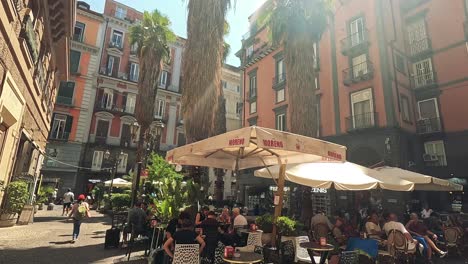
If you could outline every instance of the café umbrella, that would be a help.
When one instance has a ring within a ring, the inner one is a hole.
[[[318,162],[316,163],[288,164],[286,167],[285,179],[291,182],[314,188],[328,189],[332,188],[343,191],[358,191],[376,189],[382,189],[396,191],[412,191],[414,188],[414,183],[402,179],[397,177],[387,177],[384,173],[349,162],[339,163],[326,163]],[[273,166],[255,171],[255,176],[264,178],[277,179],[279,174],[279,166]]]
[[[116,178],[112,180],[114,181],[109,180],[104,182],[105,186],[111,186],[111,181],[113,187],[129,187],[133,184],[132,183],[121,178]]]
[[[275,218],[280,216],[283,202],[285,169],[287,164],[292,163],[317,162],[344,162],[346,159],[346,147],[340,145],[317,139],[272,129],[253,126],[239,129],[215,136],[193,143],[170,150],[165,157],[167,161],[174,164],[211,167],[236,171],[244,169],[263,167],[274,165],[280,165],[280,171],[277,183],[278,189],[275,205]],[[274,227],[274,234],[276,231],[276,227]]]

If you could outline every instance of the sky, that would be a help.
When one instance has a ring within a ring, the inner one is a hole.
[[[241,41],[242,37],[249,29],[248,17],[267,0],[231,0],[235,3],[235,7],[229,11],[227,19],[230,25],[230,32],[225,41],[231,46],[231,51],[227,59],[227,63],[236,66],[240,65],[239,59],[234,55],[241,47]],[[168,16],[172,23],[172,30],[178,35],[185,38],[187,34],[186,33],[187,8],[186,7],[188,0],[117,0],[118,2],[136,9],[140,11],[150,11],[157,9]],[[92,10],[102,13],[104,8],[105,0],[86,0],[84,1],[91,5]]]

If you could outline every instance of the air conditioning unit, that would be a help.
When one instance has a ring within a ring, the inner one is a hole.
[[[436,155],[426,153],[424,154],[423,155],[423,160],[426,162],[431,162],[438,161],[438,156]]]

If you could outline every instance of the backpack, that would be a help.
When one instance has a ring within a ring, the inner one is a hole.
[[[87,215],[87,208],[85,204],[84,203],[80,203],[77,210],[76,217],[79,221],[80,220],[86,217]]]

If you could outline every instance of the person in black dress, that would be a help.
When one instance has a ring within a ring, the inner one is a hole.
[[[211,211],[208,214],[207,218],[201,223],[201,227],[205,236],[206,247],[202,255],[204,257],[208,259],[214,259],[215,251],[219,240],[220,234],[220,226],[216,218],[216,216],[215,212]]]
[[[195,220],[195,225],[197,228],[201,226],[201,224],[207,217],[209,212],[209,208],[205,206],[202,209],[202,211],[197,213]]]
[[[174,254],[171,250],[172,243],[179,244],[192,244],[199,243],[200,245],[199,252],[202,253],[205,246],[205,242],[201,236],[195,232],[193,226],[193,222],[189,219],[183,219],[181,222],[181,226],[180,230],[176,231],[172,237],[168,238],[163,247],[166,253],[169,257],[174,258]]]

